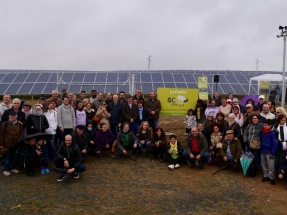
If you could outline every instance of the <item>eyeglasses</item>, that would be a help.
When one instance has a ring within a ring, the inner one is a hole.
[[[251,109],[251,107],[247,107],[247,109]]]

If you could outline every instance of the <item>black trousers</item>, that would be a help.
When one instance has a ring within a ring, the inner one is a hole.
[[[132,150],[132,155],[136,155],[137,150],[137,146],[136,148],[133,148],[133,144],[131,145],[126,146],[128,147],[124,147],[123,146],[124,150],[128,151]],[[124,155],[122,150],[120,149],[118,149],[118,154],[119,156],[123,156]]]
[[[152,153],[154,157],[157,158],[159,153],[161,159],[164,159],[165,154],[166,150],[166,146],[164,145],[161,146],[157,147],[149,147],[148,151],[151,155]]]
[[[177,164],[179,164],[182,160],[182,156],[181,155],[177,158],[176,159],[172,158],[170,154],[166,153],[165,157],[166,155],[166,160],[170,163],[174,165]]]

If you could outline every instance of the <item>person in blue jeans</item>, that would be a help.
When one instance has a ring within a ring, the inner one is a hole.
[[[87,169],[83,163],[83,157],[81,151],[76,143],[73,143],[71,135],[67,135],[66,134],[64,143],[61,144],[57,151],[57,157],[54,158],[54,163],[57,168],[63,169],[67,169],[67,173],[69,174],[73,174],[74,179],[75,178],[79,178],[79,173],[83,172]],[[68,178],[64,175],[62,175],[56,180],[60,182]]]
[[[208,144],[204,136],[200,133],[196,127],[191,128],[191,134],[188,135],[186,139],[186,150],[183,152],[182,156],[191,164],[191,167],[197,167],[201,169],[203,168],[203,166],[207,161],[209,157]]]
[[[141,150],[142,148],[146,148],[146,156],[148,156],[148,149],[151,142],[151,129],[148,122],[147,121],[143,121],[141,124],[139,130],[138,128],[137,136],[136,136],[138,140],[138,153],[141,154]]]

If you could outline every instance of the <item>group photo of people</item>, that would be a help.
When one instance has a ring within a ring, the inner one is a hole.
[[[105,94],[94,90],[89,93],[82,91],[77,95],[64,89],[60,93],[56,90],[52,90],[51,97],[42,97],[33,104],[16,98],[12,99],[9,94],[3,95],[3,101],[0,105],[1,124],[0,129],[0,152],[3,176],[10,176],[18,173],[23,168],[28,176],[44,175],[52,171],[60,173],[59,182],[69,178],[80,178],[80,173],[86,171],[85,158],[91,156],[97,159],[107,155],[112,159],[118,158],[129,159],[136,162],[139,158],[156,160],[160,163],[165,163],[167,168],[171,171],[187,164],[192,168],[203,170],[207,164],[215,166],[214,170],[228,168],[236,172],[243,172],[245,176],[253,178],[258,176],[262,177],[262,182],[268,181],[272,185],[276,184],[275,180],[287,180],[287,143],[286,109],[278,105],[280,97],[273,95],[273,87],[268,100],[262,95],[258,95],[258,102],[250,98],[243,104],[231,93],[225,96],[215,92],[209,100],[197,99],[195,107],[189,107],[186,114],[178,124],[182,129],[182,133],[167,130],[159,125],[160,112],[162,108],[161,102],[157,97],[155,91],[150,91],[149,95],[144,96],[139,88],[134,95],[127,95],[122,91],[118,93],[109,92]],[[245,158],[250,160],[248,166],[245,165]]]

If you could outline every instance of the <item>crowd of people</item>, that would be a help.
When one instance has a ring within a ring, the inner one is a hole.
[[[286,159],[287,139],[286,110],[281,107],[276,107],[275,96],[274,100],[266,101],[264,96],[260,94],[258,103],[249,98],[243,106],[231,92],[227,98],[221,97],[217,91],[208,102],[198,99],[194,109],[190,108],[183,122],[185,127],[185,143],[181,144],[174,133],[167,137],[163,128],[157,126],[162,103],[156,98],[155,92],[151,91],[148,98],[144,99],[141,90],[137,90],[135,96],[126,96],[124,91],[117,94],[107,93],[105,99],[103,93],[92,89],[90,99],[86,92],[82,91],[79,99],[74,93],[63,90],[60,98],[58,92],[54,89],[51,98],[41,97],[38,103],[33,107],[27,102],[22,103],[18,98],[11,100],[9,95],[4,95],[0,108],[1,123],[0,130],[0,150],[5,150],[3,175],[8,176],[19,172],[18,167],[25,167],[27,176],[35,176],[34,169],[38,166],[42,175],[49,172],[49,161],[53,161],[57,168],[63,169],[75,178],[79,178],[79,173],[85,171],[84,159],[86,155],[90,154],[101,157],[104,151],[109,151],[111,158],[129,156],[133,161],[137,161],[137,155],[152,156],[162,162],[168,162],[168,168],[172,170],[180,167],[182,163],[188,162],[192,168],[202,169],[206,163],[222,166],[230,163],[234,171],[240,170],[240,160],[243,152],[250,152],[255,156],[248,170],[247,177],[256,177],[261,164],[263,172],[262,182],[269,181],[274,186],[276,173],[281,179],[287,179],[287,163]],[[67,175],[62,173],[58,181],[67,180]]]

